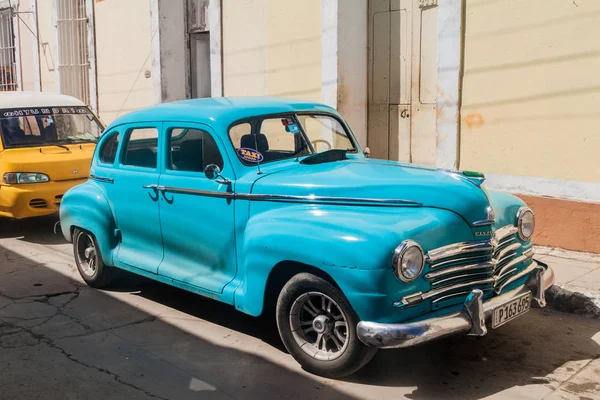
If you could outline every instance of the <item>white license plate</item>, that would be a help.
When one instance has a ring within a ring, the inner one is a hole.
[[[492,328],[496,328],[525,313],[529,311],[532,297],[531,293],[526,293],[519,297],[495,308],[493,312],[492,324]]]

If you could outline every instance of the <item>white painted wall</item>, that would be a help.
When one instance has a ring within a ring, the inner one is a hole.
[[[152,66],[154,101],[156,103],[187,99],[190,93],[188,74],[188,57],[187,53],[188,37],[186,30],[186,2],[182,0],[150,0],[152,29],[156,36],[152,44]]]
[[[337,57],[336,103],[339,111],[349,124],[361,147],[367,147],[367,105],[368,101],[367,92],[367,0],[343,0],[337,2]],[[323,92],[325,96],[327,82],[324,69],[331,67],[323,63]],[[327,35],[323,33],[323,48],[325,53]],[[324,4],[328,4],[329,0],[322,0]],[[325,29],[325,13],[323,19]]]
[[[436,166],[446,168],[456,168],[458,164],[459,132],[460,122],[460,98],[461,54],[462,0],[441,0],[438,6],[438,83],[437,106],[437,135]]]

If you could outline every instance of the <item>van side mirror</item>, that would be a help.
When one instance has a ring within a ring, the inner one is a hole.
[[[369,147],[366,147],[363,151],[363,153],[367,159],[368,158],[370,157],[370,151]]]

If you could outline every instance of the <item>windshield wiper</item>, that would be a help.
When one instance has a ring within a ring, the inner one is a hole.
[[[45,143],[42,145],[47,146],[54,146],[62,148],[67,150],[70,151],[70,149],[66,146],[61,144],[51,143]],[[40,147],[40,152],[42,152],[42,147]]]
[[[95,143],[96,141],[92,139],[78,138],[66,138],[61,140],[70,143]]]
[[[325,151],[313,154],[307,157],[300,161],[301,164],[308,164],[308,165],[324,163],[328,162],[339,161],[348,159],[346,155],[349,152],[355,149],[330,149]]]

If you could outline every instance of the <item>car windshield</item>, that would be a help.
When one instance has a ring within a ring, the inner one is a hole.
[[[351,152],[356,152],[357,148],[352,137],[338,119],[330,115],[318,114],[289,114],[248,119],[235,124],[229,129],[229,135],[239,157],[243,163],[250,165],[257,162],[267,162],[310,155],[333,149],[339,149]]]
[[[0,134],[4,148],[10,148],[71,143],[95,143],[101,134],[103,127],[87,107],[75,107],[24,108],[0,110]]]

